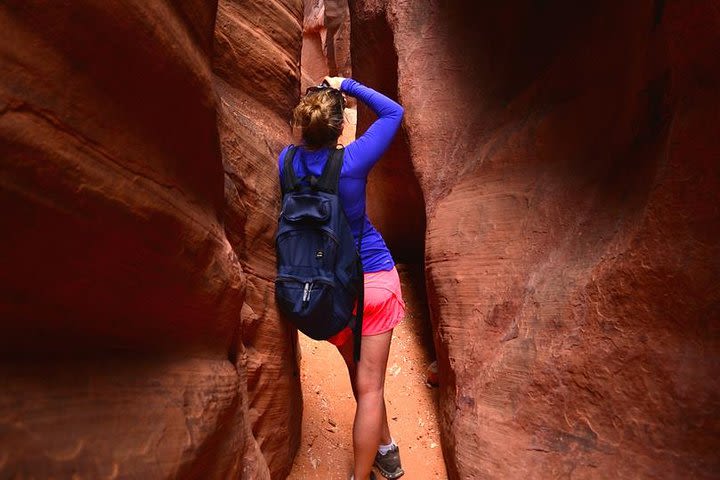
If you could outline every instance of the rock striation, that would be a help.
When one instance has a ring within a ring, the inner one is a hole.
[[[293,335],[277,320],[269,285],[276,190],[274,151],[289,138],[288,107],[297,98],[302,8],[300,1],[232,2],[167,1],[92,2],[83,0],[66,4],[11,0],[0,5],[0,201],[2,208],[0,335],[0,476],[11,478],[87,477],[180,478],[280,478],[289,470],[298,440],[300,403]]]
[[[720,15],[712,0],[608,3],[511,1],[492,4],[464,1],[351,0],[353,75],[401,101],[407,111],[403,131],[370,180],[368,209],[399,260],[424,262],[438,358],[444,452],[451,478],[716,478],[718,470],[720,390],[720,242],[720,141],[715,133],[720,120]],[[117,2],[9,0],[0,5],[0,227],[0,326],[0,476],[12,478],[87,477],[284,479],[298,447],[301,413],[296,334],[280,321],[273,299],[273,240],[278,202],[276,153],[290,140],[289,118],[303,82],[299,64],[303,36],[344,17],[334,41],[348,37],[342,2],[322,2],[322,22],[298,0]],[[372,119],[359,108],[359,134]],[[321,43],[313,57],[323,66]]]
[[[467,1],[445,2],[442,7],[430,2],[351,0],[353,73],[358,78],[386,78],[396,55],[397,94],[406,111],[404,130],[413,171],[419,182],[426,208],[426,277],[439,361],[444,453],[452,479],[487,478],[715,478],[718,471],[720,383],[716,374],[720,363],[720,259],[718,193],[720,189],[720,144],[714,131],[720,119],[719,17],[713,2],[648,1],[631,4],[545,3],[518,1],[482,5]]]
[[[213,67],[215,74],[214,84],[220,98],[218,120],[225,177],[225,229],[247,278],[245,304],[242,311],[242,342],[246,351],[250,417],[255,438],[267,463],[272,478],[282,479],[288,475],[299,444],[302,408],[296,331],[280,320],[274,297],[275,260],[274,241],[279,203],[277,155],[284,146],[291,143],[289,121],[291,110],[298,102],[300,77],[299,62],[302,43],[302,2],[267,0],[252,2],[221,0],[219,4],[215,38]]]

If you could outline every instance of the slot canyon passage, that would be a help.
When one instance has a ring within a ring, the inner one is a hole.
[[[333,43],[332,68],[398,99],[405,109],[402,131],[369,180],[370,213],[404,269],[409,293],[426,291],[433,341],[422,354],[436,353],[439,369],[438,403],[439,441],[448,479],[543,479],[548,478],[711,479],[720,477],[720,241],[720,88],[720,11],[715,0],[641,0],[636,2],[353,0],[343,24],[329,23],[343,3],[318,0],[199,1],[195,0],[42,2],[38,0],[6,0],[0,4],[0,197],[2,204],[0,386],[0,478],[287,478],[302,449],[303,385],[297,334],[280,320],[273,298],[275,228],[279,207],[276,156],[291,139],[290,114],[315,67],[301,64],[303,37],[316,35],[315,51]],[[358,135],[373,118],[359,106]],[[403,337],[415,335],[423,322],[406,321]],[[403,452],[421,443],[403,439]]]

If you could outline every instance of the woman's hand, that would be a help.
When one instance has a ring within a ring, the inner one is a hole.
[[[324,80],[329,86],[338,90],[342,89],[341,88],[342,82],[346,79],[342,77],[335,77],[325,76]]]

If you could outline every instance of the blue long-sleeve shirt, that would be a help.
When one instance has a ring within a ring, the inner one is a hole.
[[[339,193],[343,209],[350,224],[356,243],[362,230],[361,256],[364,272],[391,270],[395,264],[390,252],[380,234],[372,224],[365,211],[366,203],[366,183],[369,172],[389,146],[400,125],[404,111],[399,104],[378,92],[352,79],[346,79],[342,82],[341,90],[363,102],[371,108],[378,117],[365,133],[347,146],[345,150],[343,166],[340,177]],[[298,178],[311,174],[319,177],[330,153],[330,147],[310,151],[300,146],[293,160],[293,166]],[[281,151],[278,163],[280,180],[282,183],[282,165],[288,146]],[[304,170],[306,164],[309,171]]]

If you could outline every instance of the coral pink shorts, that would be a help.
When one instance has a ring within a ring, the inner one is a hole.
[[[399,276],[396,267],[389,271],[382,271],[367,273],[364,276],[365,291],[362,332],[363,336],[377,335],[391,330],[400,323],[404,315],[405,305],[402,296]],[[338,347],[342,345],[353,336],[350,328],[346,328],[327,340]]]

